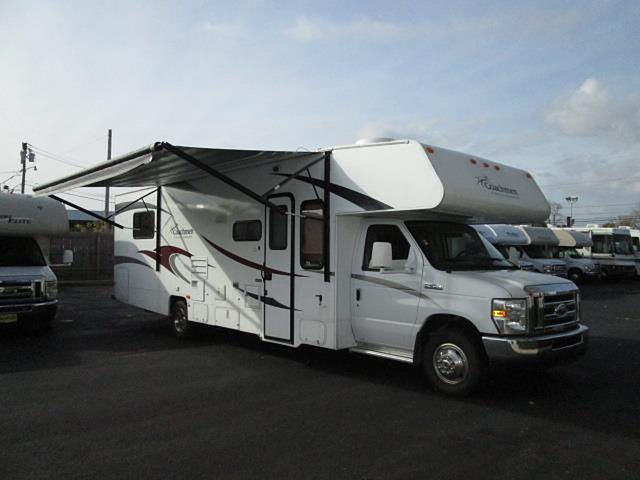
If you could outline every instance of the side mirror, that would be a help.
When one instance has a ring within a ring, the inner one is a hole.
[[[391,243],[385,242],[374,242],[372,248],[372,252],[371,259],[369,263],[369,268],[376,269],[387,269],[391,268],[392,260],[392,247]]]
[[[63,252],[62,259],[62,263],[66,265],[70,265],[73,264],[74,259],[74,255],[72,250],[64,250]]]

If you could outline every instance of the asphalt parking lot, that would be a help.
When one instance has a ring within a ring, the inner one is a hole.
[[[583,320],[592,328],[589,352],[579,362],[543,372],[502,369],[493,372],[482,389],[466,400],[452,400],[433,393],[414,367],[357,355],[310,348],[293,350],[260,342],[251,335],[206,328],[200,338],[183,342],[172,337],[163,319],[112,301],[109,287],[69,287],[61,290],[61,305],[53,333],[45,338],[28,338],[7,329],[0,337],[0,478],[456,478],[635,479],[640,478],[640,282],[583,286]]]

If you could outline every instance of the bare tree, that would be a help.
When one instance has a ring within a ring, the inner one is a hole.
[[[551,225],[555,226],[557,225],[557,221],[560,217],[561,215],[561,211],[563,207],[560,203],[556,202],[551,202],[550,205],[550,215],[548,221]]]

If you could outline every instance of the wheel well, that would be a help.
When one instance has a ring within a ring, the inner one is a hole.
[[[170,315],[174,304],[178,301],[186,301],[184,297],[172,295],[172,296],[169,297],[169,313]]]
[[[450,314],[435,314],[428,318],[424,323],[416,337],[413,356],[414,360],[414,364],[422,364],[423,349],[426,342],[433,333],[441,331],[451,327],[457,328],[469,334],[471,338],[476,340],[483,349],[480,333],[473,323],[466,318]]]

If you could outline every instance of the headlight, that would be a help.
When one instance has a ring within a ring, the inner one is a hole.
[[[528,331],[527,299],[494,299],[492,302],[492,309],[491,316],[500,333],[505,334],[522,334]]]
[[[56,299],[58,295],[57,281],[53,280],[55,281],[46,281],[45,284],[45,296],[49,299]]]
[[[550,273],[554,270],[553,269],[551,265],[547,265],[543,266],[543,271],[546,273]]]

